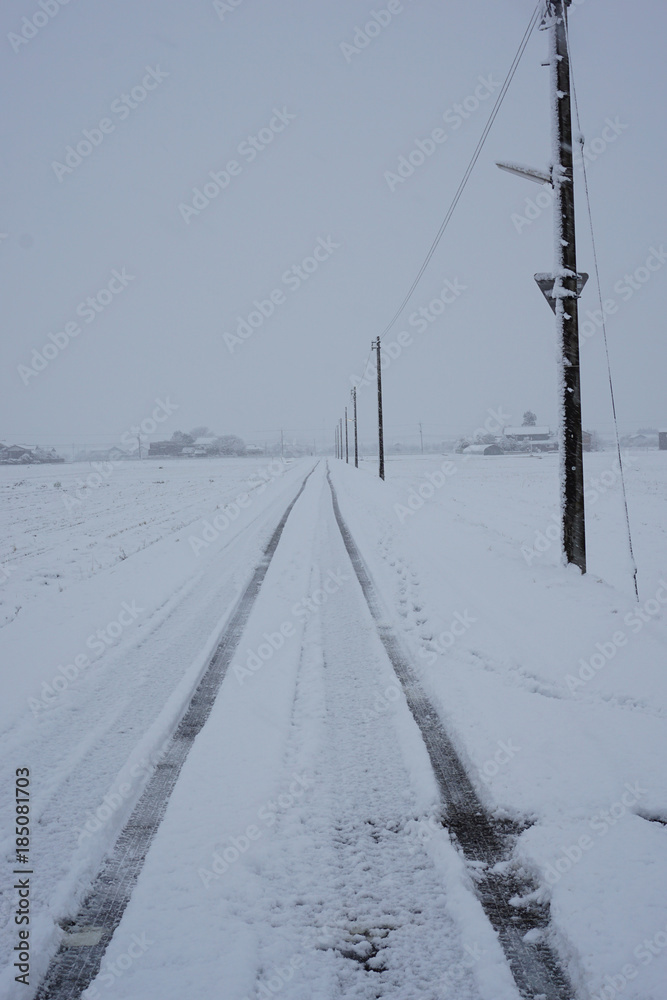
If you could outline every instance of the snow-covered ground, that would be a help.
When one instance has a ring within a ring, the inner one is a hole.
[[[473,894],[467,869],[437,821],[439,796],[423,744],[379,640],[337,529],[322,461],[293,509],[213,711],[188,757],[130,903],[87,996],[138,998],[219,995],[231,1000],[268,996],[517,999],[500,945]],[[667,975],[667,786],[664,779],[667,574],[667,465],[663,453],[628,454],[625,469],[641,600],[636,606],[615,455],[587,454],[589,572],[584,578],[560,565],[555,534],[557,457],[430,456],[387,460],[387,482],[378,481],[372,461],[359,470],[329,461],[340,507],[385,606],[489,813],[530,823],[518,840],[517,854],[551,902],[551,936],[580,997],[664,1000]],[[40,977],[61,936],[57,923],[72,915],[148,780],[155,754],[172,731],[266,542],[315,460],[285,464],[232,460],[128,463],[69,502],[89,466],[0,469],[3,494],[2,657],[12,675],[0,711],[3,785],[13,787],[15,768],[30,767],[32,795],[33,983]],[[2,962],[16,944],[11,891],[3,900]],[[0,992],[28,996],[7,968]],[[2,847],[8,866],[15,857],[14,835],[6,835]],[[11,831],[11,814],[5,809],[1,829]]]

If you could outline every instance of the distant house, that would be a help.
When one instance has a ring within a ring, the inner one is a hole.
[[[534,441],[535,442],[545,442],[549,440],[551,436],[550,428],[545,426],[529,426],[511,427],[504,427],[503,434],[508,438],[522,442]]]
[[[504,428],[503,434],[510,446],[507,450],[530,451],[536,451],[545,452],[558,450],[558,441],[547,426],[533,426],[526,425],[518,427],[509,426]]]
[[[246,454],[251,455],[260,455],[264,453],[264,449],[262,447],[252,444],[246,445]]]
[[[8,464],[29,463],[33,461],[32,450],[24,446],[14,445],[3,447],[0,456],[0,460],[4,464]]]
[[[639,432],[623,439],[622,442],[626,447],[635,448],[641,448],[646,449],[659,447],[660,436],[659,433],[647,433]]]
[[[195,457],[201,457],[218,454],[219,448],[218,440],[215,436],[197,437],[194,442],[194,453]]]
[[[160,442],[152,442],[149,447],[148,458],[159,457],[176,457],[181,455],[183,451],[183,444],[179,442],[169,441],[162,441]]]
[[[661,430],[658,435],[659,445],[659,450],[667,450],[667,430]]]
[[[33,464],[56,463],[63,463],[64,459],[56,453],[54,449],[47,450],[43,449],[38,446],[32,447],[16,445],[9,446],[0,446],[0,464]]]

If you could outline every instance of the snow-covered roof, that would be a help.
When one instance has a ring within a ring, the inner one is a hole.
[[[547,426],[519,426],[517,427],[505,427],[503,431],[505,436],[516,436],[533,435],[537,434],[542,435],[550,435],[550,428]]]
[[[216,441],[216,437],[210,436],[212,437],[200,437],[195,440],[194,444],[197,446],[206,446],[213,445]]]

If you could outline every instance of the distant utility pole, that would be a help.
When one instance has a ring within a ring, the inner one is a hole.
[[[141,461],[142,456],[141,451],[141,440],[140,435],[137,435],[138,444],[139,452],[139,458]]]
[[[284,439],[283,430],[282,427],[280,431],[281,439],[281,458],[284,458]]]
[[[419,422],[420,440],[421,454],[423,455],[424,452],[423,443],[422,422]]]
[[[379,476],[383,481],[385,478],[384,459],[383,420],[382,387],[381,374],[381,342],[379,336],[371,346],[376,350],[377,376],[378,416],[378,440],[379,462]]]
[[[341,417],[339,420],[339,457],[342,461],[343,455],[343,420]]]
[[[353,409],[354,431],[355,468],[358,468],[358,441],[357,418],[357,390],[355,386],[351,391],[353,400]]]
[[[547,0],[545,18],[540,28],[550,31],[549,64],[551,73],[552,147],[557,158],[550,174],[509,163],[497,163],[501,168],[542,184],[551,183],[554,189],[555,261],[552,275],[536,274],[535,279],[556,315],[558,340],[560,347],[560,438],[559,443],[563,549],[567,562],[577,565],[582,573],[586,573],[585,519],[578,319],[578,298],[588,275],[577,273],[576,257],[570,73],[568,43],[567,10],[572,0]]]
[[[349,465],[349,456],[348,433],[348,409],[346,405],[345,410],[345,460]]]

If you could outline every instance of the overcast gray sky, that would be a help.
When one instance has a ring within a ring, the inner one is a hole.
[[[283,426],[288,434],[329,440],[355,375],[361,376],[372,338],[383,330],[409,287],[452,198],[535,6],[533,0],[379,0],[375,4],[353,0],[187,0],[68,0],[6,0],[0,13],[4,125],[2,240],[4,342],[1,439],[66,448],[70,442],[119,442],[124,431],[152,415],[157,398],[178,407],[152,439],[201,424],[261,442]],[[414,436],[419,419],[433,436],[475,428],[496,406],[515,421],[530,407],[542,422],[556,424],[555,322],[531,275],[552,268],[552,215],[549,205],[526,211],[526,199],[545,198],[540,187],[498,170],[493,161],[505,158],[545,169],[549,155],[547,42],[544,32],[535,31],[457,212],[408,308],[386,342],[407,330],[413,337],[385,372],[386,421],[391,438]],[[667,245],[664,46],[667,8],[656,0],[583,0],[571,14],[572,55],[584,133],[592,151],[588,168],[604,295],[611,303],[608,330],[621,426],[667,425],[664,240]],[[601,332],[592,324],[582,349],[584,425],[609,431],[611,415]],[[593,271],[580,170],[578,183],[578,269]],[[409,317],[445,289],[443,313],[421,330]],[[359,392],[362,434],[372,436],[374,391]],[[581,302],[581,319],[598,305],[592,280]],[[397,182],[399,158],[412,155],[413,173]],[[236,332],[254,310],[252,334],[243,340]]]

